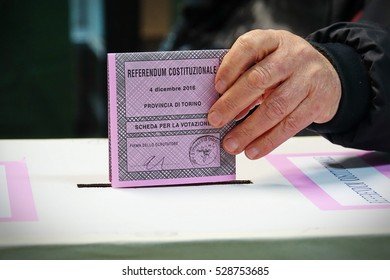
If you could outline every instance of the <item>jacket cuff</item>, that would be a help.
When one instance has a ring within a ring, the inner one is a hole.
[[[314,42],[310,42],[312,45],[326,57],[327,57],[335,68],[340,78],[342,89],[342,94],[338,110],[333,119],[326,123],[322,124],[313,123],[307,128],[313,130],[321,134],[330,133],[339,133],[348,131],[357,126],[359,123],[369,111],[369,104],[371,99],[369,81],[366,67],[365,66],[358,53],[352,48],[344,44],[338,43],[327,43],[323,44]]]

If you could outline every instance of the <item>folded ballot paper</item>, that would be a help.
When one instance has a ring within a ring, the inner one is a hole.
[[[221,139],[235,124],[231,123],[220,129],[211,128],[207,120],[207,112],[219,96],[214,87],[215,74],[226,50],[199,50],[191,51],[128,53],[108,53],[109,123],[110,178],[113,187],[135,187],[165,185],[176,185],[228,181],[235,179],[235,157],[228,154],[221,148]]]

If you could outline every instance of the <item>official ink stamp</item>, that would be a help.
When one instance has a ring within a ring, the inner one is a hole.
[[[191,146],[189,154],[191,163],[195,166],[209,166],[218,162],[219,164],[219,157],[220,141],[217,137],[209,135],[205,135],[207,136],[202,136],[196,139]]]

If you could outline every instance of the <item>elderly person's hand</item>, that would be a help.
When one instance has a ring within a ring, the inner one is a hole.
[[[337,72],[329,61],[309,43],[304,39],[286,31],[266,30],[254,30],[243,35],[236,41],[224,58],[216,75],[215,88],[222,95],[209,110],[208,121],[214,127],[220,128],[233,119],[237,120],[243,118],[254,106],[259,105],[250,115],[227,134],[223,140],[223,148],[229,153],[234,155],[245,151],[246,156],[250,159],[257,159],[269,153],[288,139],[312,123],[324,123],[329,121],[333,118],[337,111],[341,96],[341,85]]]

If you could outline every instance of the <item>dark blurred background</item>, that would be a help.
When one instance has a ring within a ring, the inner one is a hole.
[[[107,137],[107,104],[106,53],[113,52],[152,51],[158,49],[161,41],[165,38],[176,15],[179,0],[62,0],[58,1],[48,0],[0,0],[0,138],[51,138],[74,137]]]

